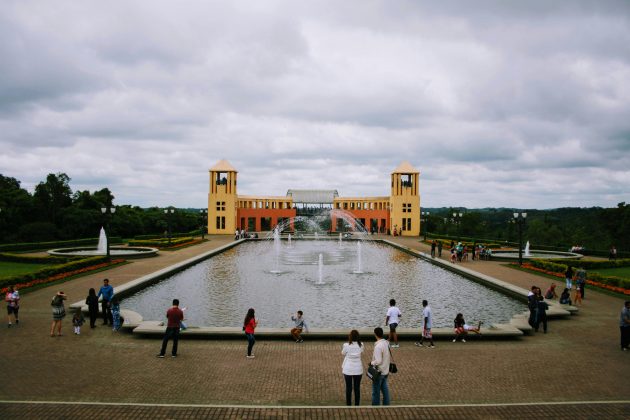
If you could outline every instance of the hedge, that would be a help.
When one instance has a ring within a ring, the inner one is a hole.
[[[43,268],[35,272],[19,275],[4,277],[0,277],[0,288],[20,283],[26,283],[31,281],[48,277],[80,269],[86,267],[95,265],[109,261],[106,256],[96,256],[72,261],[62,264]]]
[[[162,234],[152,234],[148,235],[138,235],[134,237],[134,240],[147,240],[164,239],[166,235]],[[199,234],[199,230],[198,230],[186,233],[173,233],[171,234],[171,238],[176,238],[189,237],[194,236]]]
[[[169,239],[141,240],[133,240],[129,241],[129,246],[137,246],[160,247],[177,246],[185,243],[193,241],[193,237],[183,237],[179,238],[172,238],[169,246]]]
[[[70,258],[51,256],[42,257],[40,256],[29,256],[16,254],[4,253],[0,253],[0,261],[15,262],[23,263],[40,264],[61,264],[77,258]]]
[[[494,249],[501,248],[501,244],[490,242],[483,242],[479,241],[475,242],[462,241],[452,241],[456,244],[461,242],[463,246],[468,246],[470,249],[475,243],[478,245],[484,245],[484,247]],[[443,248],[447,248],[450,247],[451,239],[436,238],[435,241],[443,243]],[[430,244],[432,240],[425,241]]]
[[[542,259],[532,259],[527,263],[531,266],[545,271],[549,274],[558,274],[559,276],[564,273],[569,265],[575,268],[583,267],[586,270],[592,269],[618,267],[626,266],[630,265],[630,259],[626,259],[611,261],[583,260],[579,260],[563,261],[566,263],[560,263]],[[617,276],[607,276],[596,273],[587,273],[588,280],[606,285],[630,290],[630,279],[621,278]]]
[[[65,241],[38,242],[32,243],[22,243],[6,244],[0,245],[0,252],[7,251],[35,251],[52,249],[57,248],[70,247],[93,246],[98,244],[98,238],[88,238],[86,239],[81,239]],[[109,237],[109,244],[118,244],[122,243],[122,238],[118,237]]]

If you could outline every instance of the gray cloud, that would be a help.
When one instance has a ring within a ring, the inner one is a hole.
[[[207,169],[222,157],[230,160],[239,171],[239,192],[282,195],[290,188],[337,188],[344,196],[389,194],[389,173],[403,160],[410,160],[421,172],[422,205],[540,207],[613,205],[629,197],[630,137],[630,4],[624,1],[512,2],[425,2],[361,2],[187,2],[177,6],[165,1],[123,3],[10,1],[0,11],[0,174],[18,178],[30,189],[50,172],[67,172],[73,179],[73,189],[111,188],[120,204],[203,206],[207,196]]]

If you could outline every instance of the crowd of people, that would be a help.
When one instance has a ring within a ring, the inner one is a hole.
[[[450,260],[452,263],[463,262],[470,260],[490,260],[492,257],[492,249],[482,244],[478,244],[475,242],[470,248],[461,242],[456,243],[452,240],[449,248],[450,256]],[[437,257],[442,259],[442,252],[444,244],[441,240],[431,240],[431,257],[433,258]]]

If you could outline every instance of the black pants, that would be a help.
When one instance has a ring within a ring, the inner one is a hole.
[[[621,348],[629,348],[630,346],[630,326],[620,326],[621,340]]]
[[[543,330],[546,334],[547,330],[547,318],[546,314],[542,315],[538,315],[536,319],[535,328],[535,330],[537,333],[541,323],[543,324]]]
[[[346,405],[351,406],[352,404],[352,392],[354,387],[355,402],[355,406],[360,406],[360,386],[362,375],[345,375],[344,373],[344,377],[346,386]]]
[[[178,327],[167,327],[165,333],[162,344],[160,355],[165,355],[167,344],[170,338],[174,339],[173,340],[172,351],[172,355],[175,356],[177,355],[178,345],[178,340],[180,328]]]
[[[95,323],[98,316],[98,306],[95,308],[89,308],[90,327],[93,328],[95,327]]]
[[[112,324],[112,316],[110,304],[110,303],[111,302],[104,299],[102,301],[102,308],[103,324],[107,325],[108,321]]]

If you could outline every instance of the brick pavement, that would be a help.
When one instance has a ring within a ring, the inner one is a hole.
[[[245,359],[245,340],[181,340],[179,359],[156,359],[160,341],[111,331],[105,327],[84,328],[81,337],[71,333],[69,316],[64,322],[65,337],[49,338],[50,314],[49,301],[55,290],[63,288],[71,302],[84,296],[87,288],[100,286],[102,277],[108,276],[114,285],[224,244],[232,238],[214,237],[210,242],[116,268],[23,295],[20,328],[0,329],[0,401],[61,401],[157,404],[270,405],[331,406],[343,403],[344,395],[341,371],[341,343],[334,341],[305,342],[301,346],[289,341],[259,341],[254,349],[256,359]],[[589,290],[579,314],[570,319],[551,321],[548,333],[507,341],[476,340],[468,343],[438,342],[435,349],[417,348],[404,341],[394,354],[400,370],[390,381],[393,404],[486,404],[579,401],[629,401],[630,354],[619,351],[617,318],[623,302],[618,298]],[[373,415],[374,411],[350,411],[335,409],[312,409],[180,408],[130,406],[104,408],[100,406],[41,406],[33,403],[18,406],[1,404],[0,413],[34,413],[34,417],[81,417],[94,410],[96,418],[108,410],[118,416],[181,418],[209,415],[232,418],[319,418]],[[630,405],[624,403],[615,405],[563,405],[560,409],[516,406],[472,407],[465,417],[519,417],[519,413],[548,413],[550,417],[595,417],[599,414],[613,418]],[[523,287],[535,283],[544,288],[550,281],[490,262],[469,262],[466,266]],[[429,417],[460,418],[464,408],[401,408],[396,413],[402,418]],[[425,246],[410,238],[393,238],[404,245],[426,251]],[[362,383],[362,405],[369,405],[370,385],[365,378]],[[372,354],[372,338],[367,338],[366,354]]]

